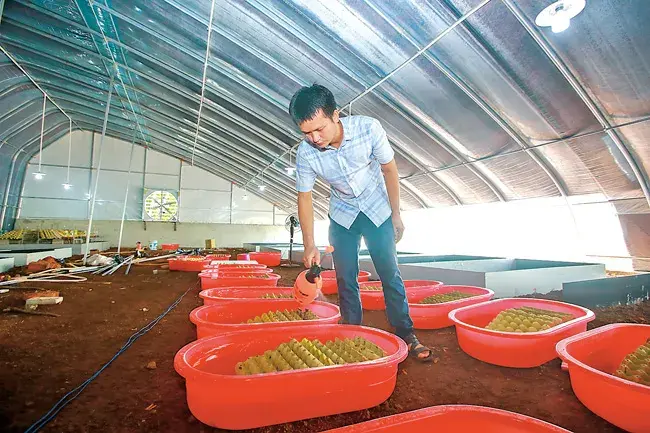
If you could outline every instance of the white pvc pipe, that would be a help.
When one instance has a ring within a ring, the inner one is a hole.
[[[123,232],[127,203],[130,184],[132,167],[133,157],[135,145],[135,130],[134,132],[133,142],[131,144],[131,148],[129,160],[129,167],[124,201],[119,234],[117,252],[118,256],[120,254]]]
[[[197,119],[197,126],[192,149],[191,162],[191,166],[194,166],[195,152],[196,147],[199,135],[201,118],[202,116],[202,110],[205,98],[205,88],[207,77],[208,64],[210,51],[210,46],[215,4],[215,0],[212,0],[210,16],[208,25],[207,42],[205,60],[203,69],[201,93]]]
[[[109,92],[107,100],[101,138],[99,145],[99,155],[98,159],[97,172],[95,180],[94,190],[92,196],[91,209],[86,237],[86,247],[82,263],[86,266],[86,262],[89,252],[89,247],[96,199],[97,192],[102,159],[103,142],[104,140],[107,127],[108,117],[110,109],[113,90],[114,77],[112,75],[109,87]]]
[[[43,97],[43,104],[41,124],[41,129],[39,149],[39,156],[38,173],[41,173],[42,155],[43,148],[44,132],[44,126],[46,109],[47,97],[47,96],[44,92]]]
[[[68,153],[67,172],[66,181],[66,185],[70,186],[70,171],[71,159],[72,137],[72,121],[70,118],[69,123],[69,141],[68,145],[69,145]]]

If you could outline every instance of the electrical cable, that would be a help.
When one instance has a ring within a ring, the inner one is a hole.
[[[42,417],[28,428],[24,433],[33,433],[38,431],[55,418],[58,413],[66,406],[79,396],[88,385],[94,380],[114,361],[132,345],[135,341],[148,332],[161,320],[179,304],[188,292],[198,287],[198,281],[191,286],[177,299],[161,314],[142,328],[130,336],[126,342],[115,355],[98,370],[84,382],[68,393],[53,405],[51,409]]]

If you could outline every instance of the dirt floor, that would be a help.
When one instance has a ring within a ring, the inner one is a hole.
[[[84,381],[113,356],[132,334],[159,315],[187,290],[192,288],[176,308],[120,356],[87,387],[83,393],[65,408],[42,430],[50,432],[216,432],[193,418],[186,406],[184,380],[173,370],[173,357],[180,348],[195,339],[195,329],[188,318],[189,311],[201,304],[196,273],[169,272],[157,266],[134,266],[128,277],[119,271],[111,277],[91,276],[87,282],[74,284],[34,283],[25,286],[59,290],[64,299],[61,305],[39,307],[39,311],[56,312],[60,317],[33,316],[0,312],[0,425],[8,432],[22,432],[42,416],[66,393]],[[560,360],[555,360],[534,369],[510,369],[493,366],[474,359],[460,351],[453,328],[417,332],[423,343],[435,348],[436,363],[424,365],[409,359],[400,364],[395,392],[387,402],[368,410],[253,430],[259,433],[286,432],[318,432],[375,418],[440,404],[468,404],[488,406],[520,413],[547,421],[577,433],[612,432],[622,431],[594,415],[579,402],[572,392],[568,374],[560,369]],[[597,319],[589,327],[620,321],[650,323],[650,302],[635,306],[595,310]],[[0,308],[23,305],[21,288],[12,287],[10,293],[0,295]],[[384,312],[365,312],[363,324],[389,330]],[[279,285],[291,285],[300,269],[278,269],[283,278]],[[155,369],[146,368],[153,360]]]

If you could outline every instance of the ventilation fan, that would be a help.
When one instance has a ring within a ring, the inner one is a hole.
[[[292,257],[294,240],[294,236],[296,232],[300,232],[300,225],[298,217],[296,214],[292,214],[286,217],[285,224],[285,228],[289,231],[290,235],[290,244],[288,262],[289,263],[281,265],[284,267],[298,267],[301,265],[292,262]]]

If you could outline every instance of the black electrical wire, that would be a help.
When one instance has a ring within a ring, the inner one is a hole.
[[[57,402],[53,406],[47,413],[28,428],[24,433],[34,433],[40,430],[48,423],[55,418],[58,413],[66,406],[79,396],[88,385],[94,380],[114,361],[123,353],[138,339],[149,331],[181,302],[185,295],[198,286],[198,282],[191,286],[162,313],[142,328],[130,336],[126,342],[114,356],[84,382],[69,392]]]

